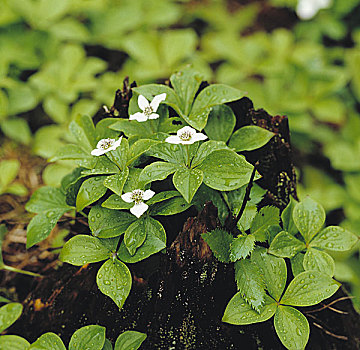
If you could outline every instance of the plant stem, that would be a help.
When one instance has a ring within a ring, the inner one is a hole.
[[[186,164],[189,169],[190,167],[190,157],[189,146],[187,143],[185,146],[187,157],[187,162]]]
[[[88,218],[88,215],[82,211],[77,212],[79,213],[85,217]]]
[[[35,277],[43,277],[42,275],[29,271],[27,271],[15,268],[7,265],[3,265],[1,269],[9,271],[23,274]]]

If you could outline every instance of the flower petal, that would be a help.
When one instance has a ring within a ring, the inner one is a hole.
[[[138,112],[132,115],[130,115],[129,120],[137,120],[139,122],[144,122],[149,119],[148,118],[144,113]]]
[[[197,133],[193,135],[191,140],[193,140],[195,142],[205,140],[208,138],[205,134],[201,133]]]
[[[134,202],[133,201],[132,196],[132,192],[128,192],[121,195],[122,200],[123,200],[128,203]]]
[[[149,206],[146,204],[142,202],[138,203],[140,204],[135,204],[131,209],[130,207],[130,212],[134,215],[139,218],[148,208]]]
[[[99,149],[101,148],[97,148],[91,151],[91,155],[96,156],[100,156],[106,153],[109,150]]]
[[[149,107],[150,105],[148,101],[143,95],[139,95],[138,100],[138,105],[141,110],[144,111],[146,107]]]
[[[151,198],[155,195],[155,192],[149,189],[147,190],[145,190],[143,196],[143,200],[147,200]]]
[[[174,144],[178,144],[182,143],[182,141],[178,136],[172,135],[168,137],[165,140],[165,142]]]
[[[122,136],[108,149],[109,151],[112,150],[110,151],[115,150],[120,146],[121,142],[123,136]]]
[[[166,93],[161,93],[163,94],[156,95],[151,102],[150,105],[152,108],[154,112],[156,112],[160,103],[166,99]]]
[[[196,132],[197,131],[193,128],[189,126],[184,126],[184,127],[178,130],[177,132],[177,136],[181,136],[184,133],[189,133],[191,136],[195,134]]]
[[[156,113],[152,113],[149,117],[149,119],[157,119],[161,116],[160,115]]]

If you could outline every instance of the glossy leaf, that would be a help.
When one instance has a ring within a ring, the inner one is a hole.
[[[184,156],[183,151],[180,144],[172,144],[164,142],[165,143],[161,143],[153,145],[149,151],[149,155],[156,157],[168,162],[178,164],[184,164]]]
[[[154,195],[151,199],[147,201],[147,204],[150,205],[157,203],[159,203],[175,197],[181,196],[181,194],[177,191],[164,191]]]
[[[334,274],[335,268],[335,263],[332,257],[328,254],[326,252],[311,248],[306,251],[303,262],[303,266],[305,271],[310,270],[316,270],[323,273],[328,274],[331,278]]]
[[[255,236],[251,234],[247,235],[241,236],[239,236],[232,241],[230,245],[230,261],[234,262],[237,260],[246,258],[253,251],[255,244]]]
[[[101,292],[106,295],[110,297],[116,304],[121,309],[128,296],[130,292],[132,283],[132,279],[131,274],[129,270],[125,264],[120,261],[116,259],[109,259],[102,265],[98,271],[96,279],[97,284]]]
[[[121,196],[123,188],[128,177],[129,173],[129,169],[126,167],[125,169],[118,174],[116,174],[109,176],[104,179],[104,186],[114,192],[116,195]]]
[[[76,200],[76,210],[80,211],[89,205],[93,203],[102,197],[106,193],[107,189],[103,183],[105,177],[99,176],[95,176],[84,181],[81,186],[78,193]]]
[[[103,156],[94,157],[96,158],[91,162],[93,163],[91,169],[87,169],[82,171],[82,175],[108,175],[117,173],[120,171],[119,169],[107,156],[103,155]]]
[[[281,305],[277,308],[274,319],[274,324],[276,332],[283,345],[289,350],[301,350],[305,349],[307,343],[309,338],[310,330],[309,324],[305,316],[299,311],[291,307]]]
[[[279,224],[279,209],[273,206],[267,206],[260,209],[260,210],[256,215],[254,219],[251,224],[250,232],[255,235],[256,239],[262,241],[266,240],[267,236],[267,230],[270,226]]]
[[[236,123],[236,118],[231,108],[225,105],[219,105],[213,107],[209,115],[207,123],[204,130],[210,139],[214,140],[227,142],[232,134]]]
[[[99,239],[95,237],[87,235],[76,235],[66,242],[61,251],[59,258],[61,261],[69,263],[76,266],[81,266],[88,263],[92,263],[100,261],[107,259],[110,255],[110,251],[107,247],[103,245]]]
[[[294,200],[292,196],[291,196],[288,204],[281,214],[281,217],[283,225],[284,231],[286,231],[293,235],[295,235],[298,231],[298,230],[293,220],[293,215],[292,217],[293,210],[297,202]]]
[[[173,183],[175,187],[182,195],[187,202],[190,203],[196,192],[201,184],[203,180],[203,171],[196,169],[189,169],[184,167],[175,171],[173,178]]]
[[[39,337],[34,343],[32,343],[29,349],[32,350],[50,350],[48,349],[55,350],[66,350],[66,348],[62,341],[60,337],[54,333],[51,332],[47,332]]]
[[[273,240],[270,245],[269,249],[269,253],[279,257],[287,258],[291,258],[301,251],[306,249],[306,245],[301,241],[296,238],[292,235],[287,232],[283,231],[278,233]]]
[[[211,153],[217,150],[226,149],[228,149],[227,145],[222,141],[218,141],[210,140],[209,141],[203,142],[198,148],[191,162],[191,167],[195,167],[201,164],[204,159]]]
[[[69,128],[72,134],[73,134],[74,140],[81,147],[85,149],[83,150],[89,151],[93,150],[96,146],[96,141],[95,128],[91,118],[85,115],[78,115],[74,120],[70,122]]]
[[[304,255],[306,254],[302,253],[299,253],[294,256],[294,257],[290,259],[291,264],[291,268],[294,276],[295,276],[305,271],[303,265]]]
[[[68,144],[59,149],[55,154],[55,155],[50,158],[49,161],[54,162],[60,160],[66,160],[87,159],[91,159],[94,157],[89,153],[91,152],[87,152],[79,146],[77,145],[72,144]]]
[[[141,173],[139,177],[139,181],[145,185],[146,184],[153,181],[157,181],[166,179],[169,175],[175,172],[179,167],[178,165],[171,163],[158,161],[152,163],[144,168]]]
[[[135,350],[139,349],[141,345],[145,340],[147,336],[146,334],[140,332],[134,331],[125,331],[124,333],[120,334],[115,343],[115,345],[114,350]]]
[[[22,304],[18,303],[8,303],[0,308],[0,332],[2,332],[13,324],[20,316],[22,312],[23,308]]]
[[[180,196],[177,196],[161,202],[153,204],[150,208],[150,214],[155,216],[156,215],[174,215],[182,212],[186,210],[191,207],[192,204],[187,203],[185,199],[180,195],[180,193],[176,191]],[[148,203],[149,205],[150,199]]]
[[[130,225],[127,228],[125,232],[124,239],[125,246],[126,246],[129,252],[132,257],[135,253],[137,248],[141,246],[145,240],[146,238],[146,222],[147,221],[142,218],[135,221]]]
[[[202,237],[209,246],[212,252],[218,260],[224,263],[230,263],[230,246],[233,241],[232,235],[226,231],[221,229],[214,229],[214,230],[202,234]]]
[[[28,350],[30,346],[30,344],[28,341],[21,337],[16,335],[2,335],[4,336],[0,336],[0,349],[3,350]]]
[[[102,350],[103,346],[105,342],[105,328],[97,325],[89,325],[79,329],[75,331],[70,340],[69,346],[69,350]]]
[[[157,141],[149,139],[141,139],[137,141],[130,147],[128,155],[127,165],[129,165],[132,163],[143,154],[149,150],[153,145],[157,143]]]

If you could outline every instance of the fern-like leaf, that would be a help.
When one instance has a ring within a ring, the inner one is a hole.
[[[230,263],[230,245],[233,240],[233,236],[225,230],[219,229],[215,229],[210,232],[205,232],[207,233],[202,234],[202,237],[209,246],[211,250],[215,256],[218,260],[224,263]]]
[[[234,239],[232,243],[230,245],[230,259],[233,263],[234,262],[238,260],[246,258],[253,251],[255,244],[255,236],[251,234],[248,235],[240,236]]]

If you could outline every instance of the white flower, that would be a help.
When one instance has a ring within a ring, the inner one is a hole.
[[[145,190],[145,191],[138,189],[137,189],[130,192],[128,192],[121,195],[121,197],[124,201],[128,203],[135,202],[134,207],[130,208],[130,212],[134,215],[139,218],[148,208],[149,206],[142,201],[147,200],[148,200],[154,196],[155,192],[151,190]]]
[[[159,114],[155,113],[156,112],[158,108],[160,103],[166,99],[166,93],[163,93],[159,95],[156,95],[150,103],[148,101],[143,95],[139,95],[138,100],[138,104],[139,108],[144,112],[138,112],[132,115],[130,115],[129,120],[136,120],[139,122],[144,122],[148,120],[149,119],[155,119],[159,118]]]
[[[166,138],[165,141],[166,142],[174,144],[192,144],[195,142],[207,139],[206,135],[202,133],[197,133],[196,130],[189,126],[185,126],[177,131],[177,136],[173,135]]]
[[[91,151],[91,155],[98,156],[102,155],[110,151],[114,150],[118,147],[119,147],[121,143],[122,135],[117,141],[114,139],[109,138],[105,139],[101,139],[97,144],[96,148],[95,149]]]
[[[308,20],[315,16],[320,9],[326,8],[330,7],[331,3],[331,0],[298,0],[298,2],[296,10],[298,17],[303,20]]]

